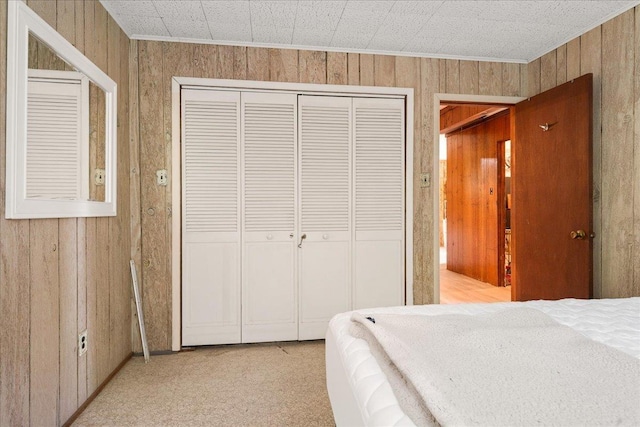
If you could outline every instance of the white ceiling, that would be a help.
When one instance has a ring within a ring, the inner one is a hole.
[[[514,62],[528,62],[638,4],[639,0],[537,1],[496,1],[477,0],[403,1],[381,0],[373,1],[245,0],[99,0],[131,38],[140,39],[187,41],[253,46],[288,47],[337,51],[383,53],[434,57],[496,60]]]

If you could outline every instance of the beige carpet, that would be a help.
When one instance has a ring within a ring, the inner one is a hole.
[[[194,351],[153,357],[146,366],[140,356],[129,361],[73,424],[77,426],[317,426],[334,426],[334,422],[326,389],[324,354],[324,341],[298,342],[201,347]]]

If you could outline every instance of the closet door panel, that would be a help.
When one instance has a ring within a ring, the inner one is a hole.
[[[354,98],[354,174],[355,237],[354,258],[354,309],[374,307],[403,305],[405,292],[404,283],[404,223],[405,207],[404,203],[405,125],[404,101],[397,99],[378,99]]]
[[[351,305],[351,99],[346,97],[310,96],[299,96],[300,137],[299,141],[300,211],[299,266],[300,312],[300,339],[319,339],[325,336],[328,322],[335,314],[349,310]]]
[[[240,319],[240,154],[240,93],[208,90],[182,90],[182,213],[183,217],[182,234],[183,279],[182,292],[182,345],[201,345],[240,342],[241,326]]]
[[[243,199],[243,270],[242,289],[243,313],[242,342],[293,340],[298,339],[297,308],[297,290],[295,278],[296,252],[294,234],[296,227],[296,139],[297,125],[296,104],[297,98],[296,94],[254,93],[242,93]]]
[[[206,242],[186,242],[184,253],[185,264],[183,265],[185,282],[190,285],[184,287],[183,298],[183,324],[188,325],[183,334],[183,345],[207,345],[229,343],[236,343],[240,342],[239,325],[239,310],[230,309],[239,305],[237,286],[239,282],[237,266],[239,262],[238,255],[238,244],[234,242],[225,243],[221,242],[214,243]]]

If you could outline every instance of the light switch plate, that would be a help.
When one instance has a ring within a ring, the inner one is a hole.
[[[420,186],[423,188],[430,187],[431,183],[431,178],[429,173],[422,173],[420,176]]]
[[[167,170],[158,170],[156,171],[157,179],[157,184],[161,186],[167,186],[168,184],[168,175]]]

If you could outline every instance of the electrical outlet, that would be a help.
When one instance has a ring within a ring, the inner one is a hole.
[[[103,169],[95,169],[95,185],[96,185],[100,186],[105,184],[105,170]]]
[[[168,174],[166,170],[158,170],[156,171],[157,179],[157,184],[161,186],[167,186],[168,184]]]
[[[88,332],[89,331],[85,330],[79,334],[78,337],[78,355],[79,357],[85,354],[88,348],[88,343],[87,339],[88,335]]]

